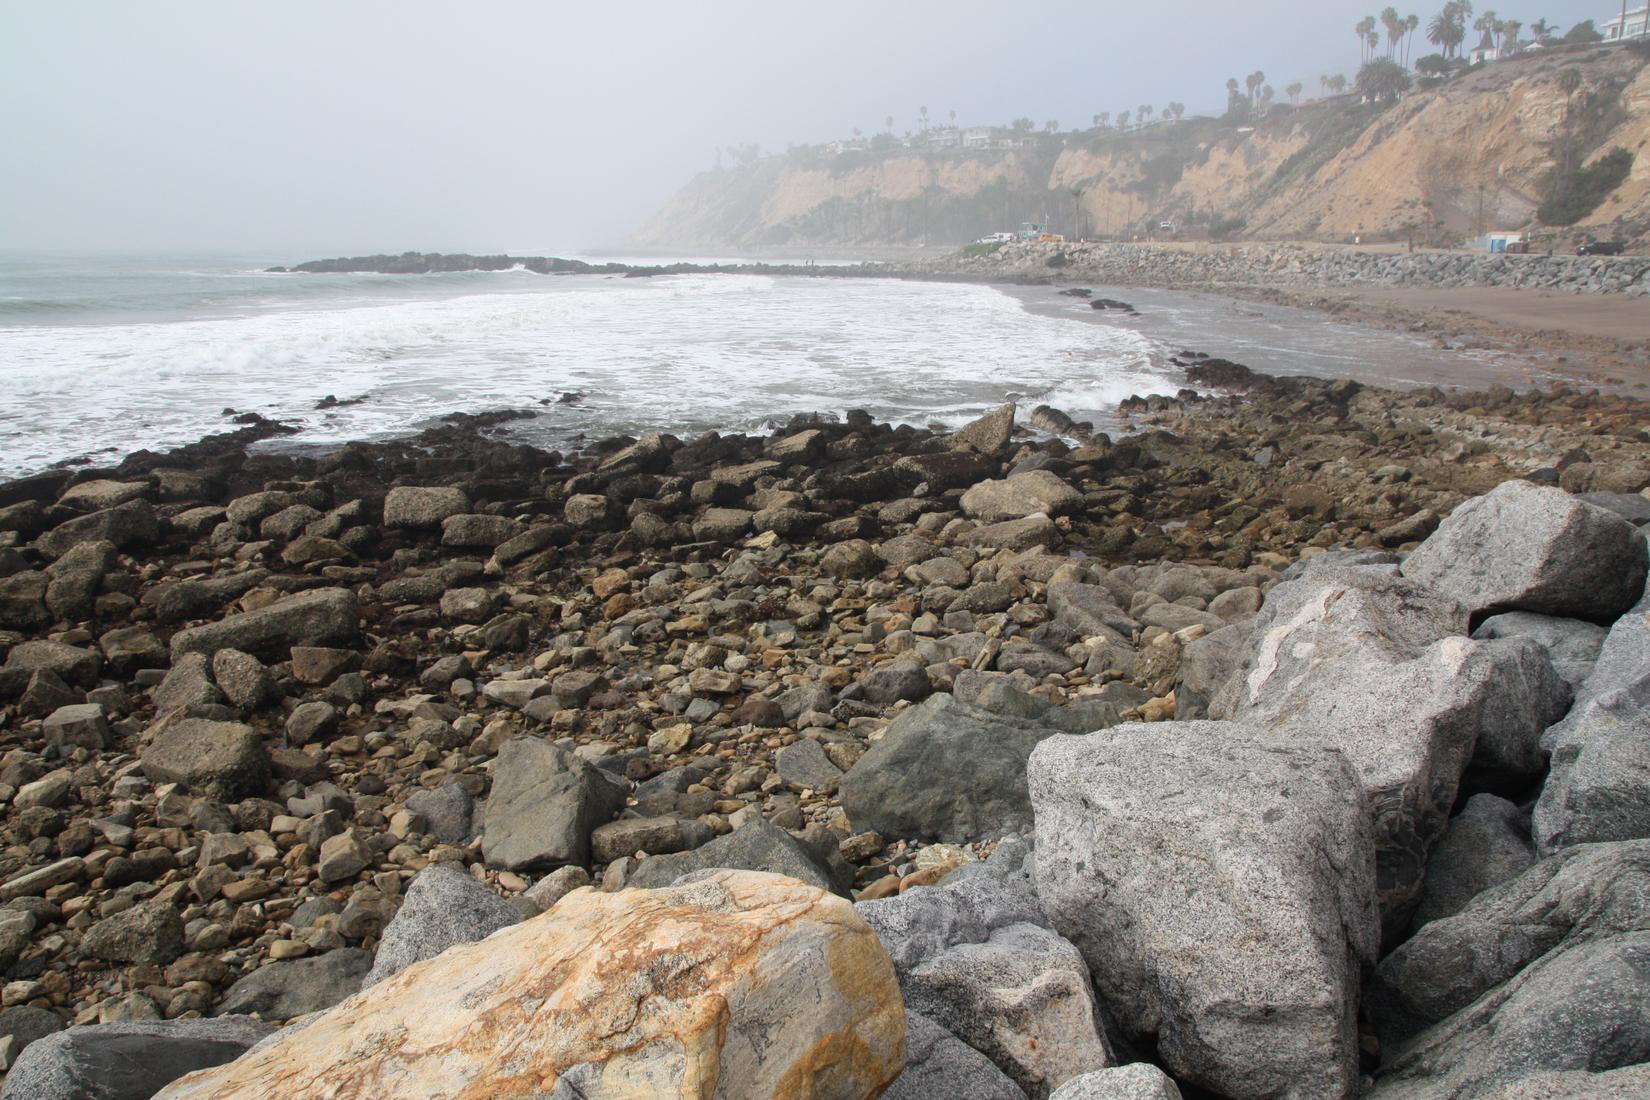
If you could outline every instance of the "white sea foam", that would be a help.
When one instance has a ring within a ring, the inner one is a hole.
[[[957,423],[1010,397],[1057,403],[1076,417],[1101,416],[1121,397],[1173,385],[1151,366],[1152,341],[1134,331],[1028,313],[1017,300],[982,286],[860,280],[691,275],[631,280],[594,276],[529,279],[511,273],[508,291],[393,300],[361,297],[345,288],[325,303],[254,299],[242,315],[189,320],[0,326],[0,475],[18,475],[70,457],[179,445],[227,426],[222,410],[253,411],[297,425],[299,442],[324,443],[405,433],[432,416],[458,411],[533,407],[574,390],[585,395],[579,406],[550,405],[520,433],[555,444],[581,433],[749,429],[794,412],[866,408],[881,419]],[[363,402],[326,410],[314,408],[327,394]]]

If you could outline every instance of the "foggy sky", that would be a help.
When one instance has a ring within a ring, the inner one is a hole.
[[[1320,74],[1354,74],[1360,58],[1352,24],[1386,4],[1317,0],[989,3],[978,0],[827,0],[806,5],[720,0],[581,5],[493,0],[289,0],[264,4],[159,0],[0,0],[0,250],[262,249],[294,260],[349,252],[414,250],[554,252],[616,244],[694,173],[711,166],[715,146],[757,141],[770,150],[879,130],[892,114],[897,132],[915,129],[921,105],[934,123],[1003,124],[1020,115],[1087,127],[1092,115],[1181,100],[1192,114],[1223,110],[1225,79],[1262,69],[1279,94],[1295,79],[1316,95]],[[1501,17],[1569,25],[1618,13],[1620,0],[1521,0],[1494,5]],[[1423,19],[1412,56],[1432,52],[1423,27],[1443,1],[1396,8]]]

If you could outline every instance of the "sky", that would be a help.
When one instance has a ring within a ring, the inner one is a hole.
[[[922,105],[933,123],[1002,124],[1021,116],[1086,127],[1094,114],[1181,101],[1192,114],[1223,109],[1225,79],[1261,69],[1278,91],[1298,79],[1314,94],[1321,74],[1355,74],[1360,56],[1352,25],[1385,5],[1328,0],[1017,1],[837,0],[805,4],[732,0],[575,5],[554,0],[282,0],[278,3],[167,0],[0,0],[0,251],[260,250],[300,258],[374,251],[572,252],[614,246],[727,145],[758,142],[766,151],[880,130],[892,114],[897,132],[915,129]],[[1618,0],[1519,0],[1496,7],[1501,17],[1569,25],[1616,14]],[[1426,23],[1443,1],[1430,2],[1412,9]]]

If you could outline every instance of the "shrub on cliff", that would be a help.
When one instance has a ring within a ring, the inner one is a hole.
[[[1618,147],[1588,166],[1566,172],[1556,169],[1549,179],[1546,196],[1538,211],[1539,221],[1550,226],[1566,226],[1575,224],[1593,213],[1604,200],[1627,178],[1634,160],[1633,154],[1625,148]]]

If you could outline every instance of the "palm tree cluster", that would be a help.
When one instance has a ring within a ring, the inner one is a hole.
[[[1421,19],[1416,15],[1400,16],[1396,8],[1388,7],[1380,13],[1378,21],[1376,16],[1367,16],[1355,25],[1354,30],[1359,39],[1361,52],[1360,63],[1377,58],[1382,39],[1380,32],[1376,29],[1378,25],[1384,29],[1387,47],[1385,57],[1389,60],[1400,61],[1407,66],[1408,49],[1414,33],[1421,25]]]

